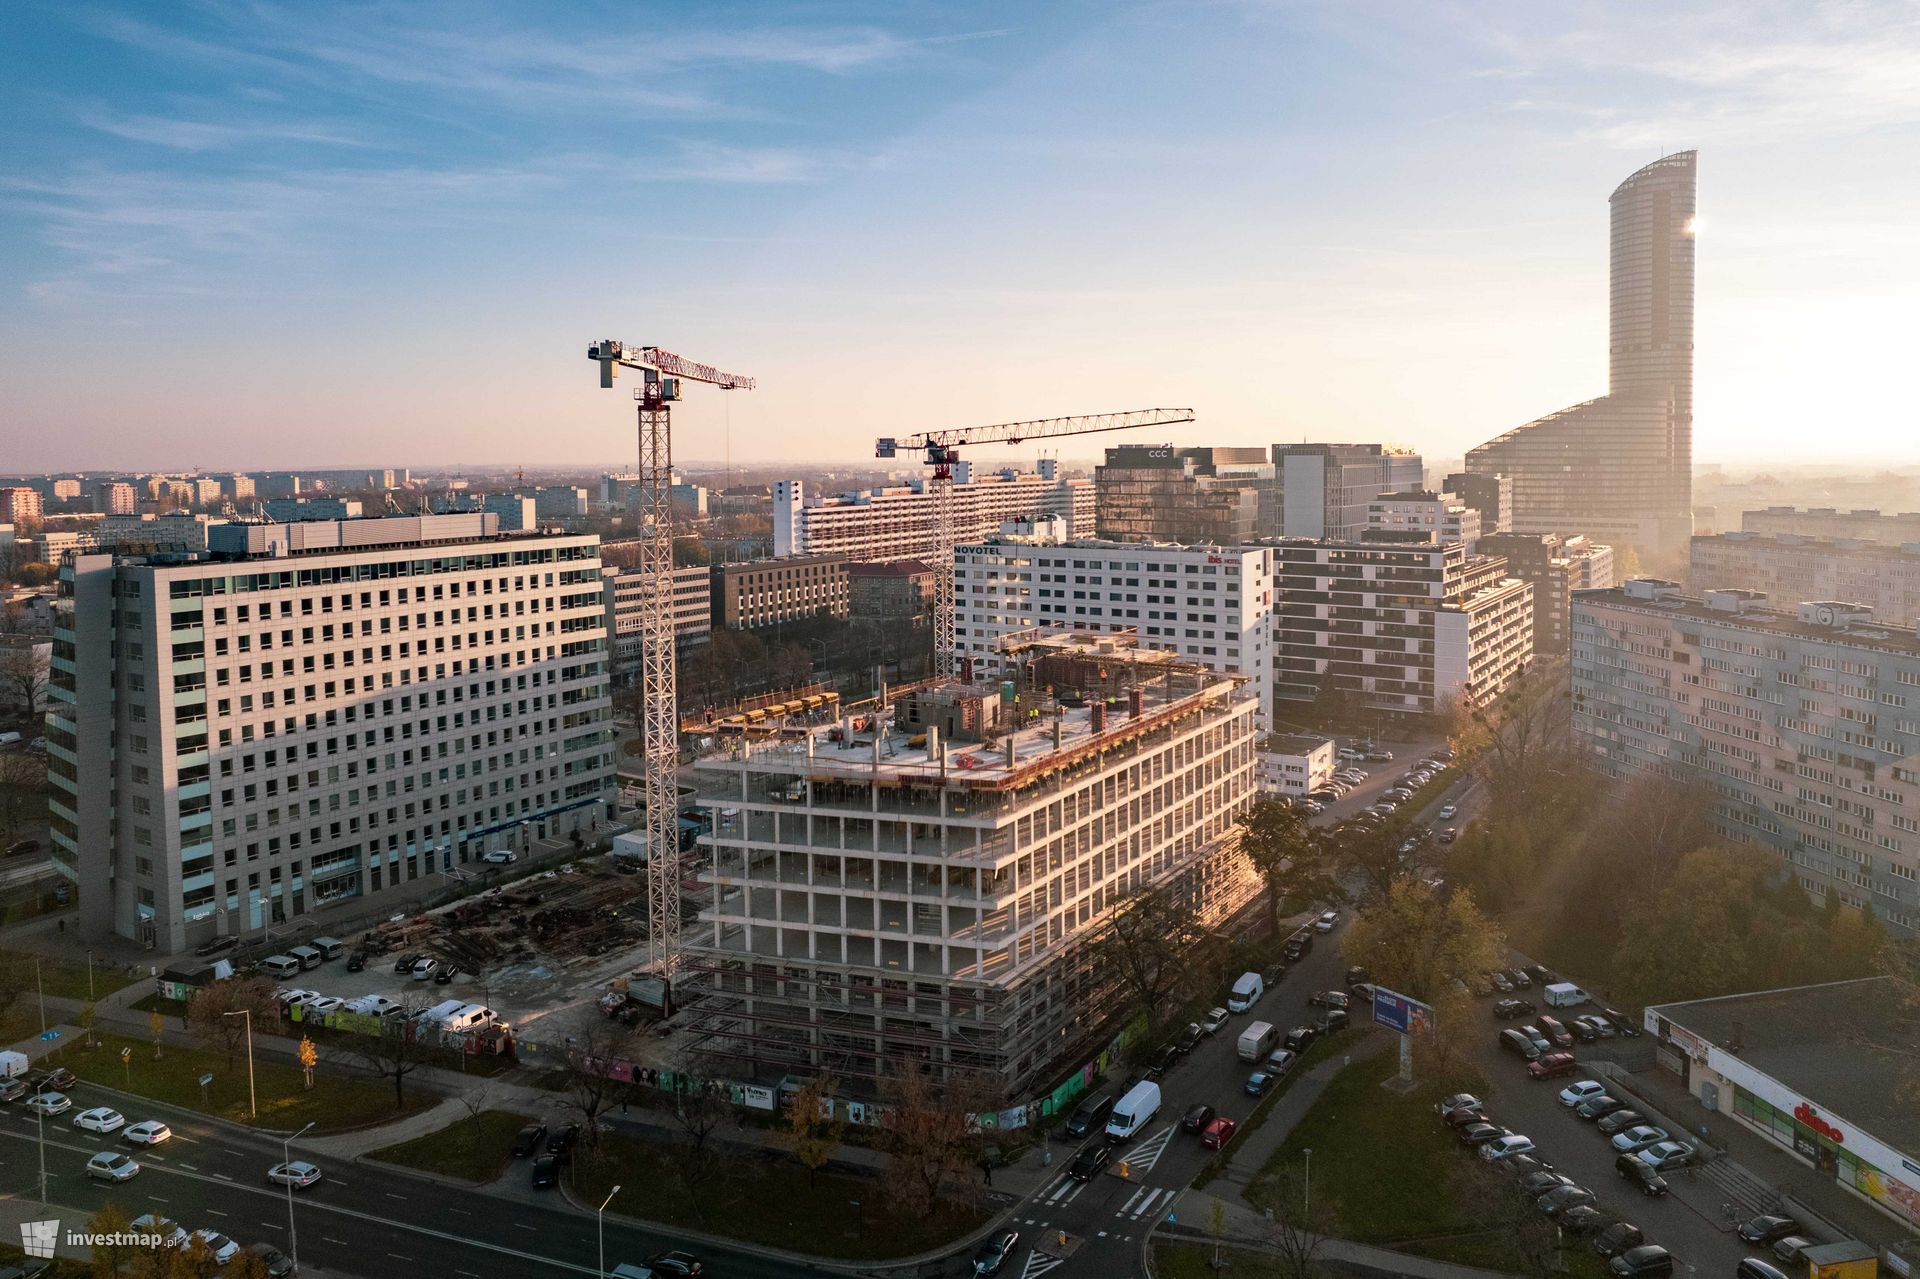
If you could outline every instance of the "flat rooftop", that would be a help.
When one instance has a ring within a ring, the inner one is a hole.
[[[1879,977],[1656,1006],[1651,1011],[1723,1049],[1818,1105],[1823,1105],[1900,1150],[1920,1154],[1920,1111],[1903,1095],[1910,1082],[1910,1053],[1882,1046],[1920,1043],[1920,1013],[1905,1006],[1892,979]]]
[[[1281,754],[1304,755],[1331,743],[1331,739],[1323,735],[1295,733],[1271,733],[1261,743],[1259,748],[1262,752]]]
[[[1920,632],[1895,620],[1868,619],[1843,625],[1826,626],[1800,620],[1797,613],[1782,612],[1773,604],[1750,604],[1736,611],[1711,607],[1701,598],[1688,595],[1668,595],[1659,599],[1642,598],[1617,588],[1575,591],[1575,601],[1611,607],[1627,607],[1651,613],[1688,617],[1714,625],[1735,627],[1747,631],[1842,644],[1906,655],[1920,655]],[[1752,593],[1764,598],[1764,592]]]

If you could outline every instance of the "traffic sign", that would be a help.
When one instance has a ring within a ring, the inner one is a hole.
[[[42,1032],[39,1037],[41,1041],[52,1041],[57,1039],[61,1036],[61,1031],[51,1029]]]
[[[198,1081],[200,1086],[204,1088],[208,1086],[213,1081],[214,1077],[213,1073],[208,1073],[201,1076]]]
[[[1430,1005],[1384,988],[1376,988],[1373,1004],[1373,1018],[1375,1022],[1403,1035],[1429,1032],[1433,1026],[1434,1011]]]
[[[123,1047],[121,1054],[123,1061],[130,1060],[131,1054],[131,1049],[127,1047]]]

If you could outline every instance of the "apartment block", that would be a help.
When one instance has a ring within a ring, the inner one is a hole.
[[[1794,536],[1831,540],[1846,540],[1887,545],[1920,544],[1920,512],[1886,514],[1874,509],[1838,510],[1834,508],[1796,509],[1788,505],[1743,512],[1741,531],[1762,536]]]
[[[1510,575],[1528,583],[1533,589],[1533,651],[1536,656],[1566,656],[1571,644],[1571,610],[1574,591],[1609,588],[1615,584],[1613,549],[1581,537],[1564,538],[1549,534],[1504,533],[1481,537],[1478,548],[1482,553],[1505,558]]]
[[[78,885],[82,935],[127,937],[170,953],[218,935],[244,933],[415,881],[498,849],[602,825],[615,786],[606,618],[596,538],[499,536],[487,515],[216,526],[204,555],[75,554],[60,569],[47,728],[55,866]]]
[[[234,473],[225,477],[222,482],[225,495],[237,501],[252,500],[256,495],[255,483],[249,475]]]
[[[920,560],[901,560],[882,563],[855,563],[848,566],[848,595],[849,617],[854,621],[882,624],[908,622],[925,617],[930,610],[935,587],[935,569]]]
[[[1852,603],[1814,601],[1773,608],[1759,591],[1720,588],[1689,596],[1671,581],[1632,578],[1617,589],[1576,595],[1573,618],[1574,731],[1601,769],[1616,778],[1644,772],[1709,783],[1717,797],[1713,823],[1723,838],[1768,848],[1781,855],[1784,870],[1818,898],[1832,893],[1850,907],[1870,907],[1891,930],[1910,935],[1920,928],[1920,637],[1910,627],[1881,624],[1869,609]]]
[[[624,687],[639,680],[644,647],[642,614],[653,597],[651,578],[639,572],[605,565],[602,570],[615,685]],[[670,590],[673,631],[677,650],[708,641],[712,628],[712,577],[707,565],[674,568]]]
[[[1256,776],[1259,790],[1266,795],[1284,797],[1304,796],[1331,780],[1336,769],[1336,750],[1334,741],[1317,735],[1274,733],[1266,736],[1258,746]]]
[[[1693,538],[1686,584],[1693,593],[1727,585],[1760,590],[1773,600],[1842,599],[1865,604],[1886,622],[1907,627],[1920,620],[1920,541],[1897,545],[1857,540],[1818,540],[1791,534],[1773,536],[1738,532]]]
[[[1278,525],[1267,531],[1272,535],[1293,538],[1348,540],[1359,538],[1370,525],[1370,503],[1381,493],[1415,491],[1424,485],[1424,464],[1419,454],[1378,444],[1305,444],[1272,445]]]
[[[268,499],[261,506],[267,519],[280,523],[308,521],[335,521],[357,519],[363,515],[363,503],[358,499],[345,499],[321,496],[313,497]]]
[[[10,523],[17,527],[26,523],[38,523],[45,514],[41,492],[31,487],[18,486],[0,489],[0,522]]]
[[[1031,638],[1008,655],[1009,696],[998,681],[922,685],[870,719],[817,727],[800,740],[749,740],[693,766],[700,802],[715,813],[699,921],[684,931],[695,993],[687,1018],[699,1048],[766,1077],[831,1069],[856,1089],[869,1089],[887,1066],[919,1064],[939,1083],[964,1070],[991,1080],[1011,1100],[1054,1085],[1122,1019],[1110,965],[1099,967],[1088,943],[1131,891],[1166,886],[1204,926],[1220,926],[1254,899],[1259,887],[1232,837],[1233,821],[1255,798],[1256,701],[1243,682],[1112,636],[1057,634]],[[1054,701],[1048,687],[1087,689],[1093,700]]]
[[[1483,534],[1512,531],[1513,514],[1513,477],[1499,474],[1476,474],[1460,472],[1445,476],[1444,491],[1454,494],[1469,507],[1480,513]]]
[[[94,488],[94,509],[104,514],[117,515],[131,515],[137,512],[137,492],[131,483],[116,481],[105,481]]]
[[[1115,541],[1230,546],[1251,542],[1258,534],[1259,488],[1270,483],[1272,472],[1261,449],[1125,445],[1106,449],[1105,462],[1095,470],[1096,536]]]
[[[845,618],[848,612],[848,578],[846,558],[838,553],[713,565],[711,569],[711,593],[714,624],[731,628],[752,629],[822,616]]]
[[[1483,532],[1481,514],[1451,492],[1417,491],[1381,493],[1369,503],[1368,527],[1374,529],[1423,533],[1440,543],[1462,543],[1471,553]]]
[[[923,481],[827,496],[809,492],[803,481],[787,480],[773,484],[772,506],[775,557],[836,553],[858,563],[934,557],[933,499]],[[955,541],[977,540],[995,531],[1004,520],[1057,514],[1069,520],[1076,535],[1091,536],[1094,531],[1094,486],[1089,480],[1060,478],[1053,459],[1042,460],[1036,472],[1003,471],[975,478],[970,462],[957,463],[951,493]]]
[[[1276,699],[1310,700],[1332,689],[1353,697],[1364,707],[1393,712],[1430,713],[1455,700],[1482,705],[1505,689],[1530,661],[1532,646],[1532,588],[1510,574],[1500,557],[1468,554],[1461,544],[1435,545],[1422,535],[1379,532],[1357,542],[1283,539],[1274,545],[1276,591],[1274,661]]]
[[[996,537],[955,548],[955,651],[993,670],[1002,636],[1035,627],[1066,626],[1090,633],[1134,632],[1142,645],[1166,651],[1219,672],[1247,677],[1256,690],[1263,724],[1271,722],[1271,643],[1274,594],[1273,551],[1264,547],[1142,545],[1094,540],[1059,541],[1063,523],[1013,524]]]

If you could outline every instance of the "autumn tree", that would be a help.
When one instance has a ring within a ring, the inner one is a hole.
[[[1338,879],[1331,862],[1329,838],[1324,829],[1311,825],[1306,809],[1263,796],[1236,819],[1240,850],[1266,885],[1273,931],[1279,932],[1285,903],[1303,904],[1339,897]]]
[[[188,1027],[199,1040],[224,1051],[228,1068],[233,1069],[237,1054],[245,1041],[250,1017],[254,1032],[265,1033],[277,1025],[278,1011],[274,982],[262,977],[218,980],[194,991],[189,998],[186,1016]]]
[[[312,1089],[314,1081],[314,1071],[318,1064],[319,1056],[317,1048],[309,1036],[303,1034],[297,1049],[297,1060],[302,1069],[305,1088]]]
[[[790,1098],[781,1133],[783,1144],[793,1151],[798,1162],[808,1171],[810,1188],[815,1184],[818,1172],[825,1167],[844,1135],[845,1123],[835,1111],[835,1096],[840,1083],[830,1072],[807,1079]]]
[[[1374,825],[1348,824],[1330,837],[1333,860],[1340,882],[1357,886],[1347,895],[1364,904],[1384,901],[1396,886],[1404,882],[1426,880],[1441,861],[1441,850],[1430,831],[1405,817]]]
[[[149,1021],[149,1027],[153,1048],[153,1056],[156,1061],[161,1059],[163,1037],[166,1026],[166,1017],[157,1009],[150,1012]]]
[[[129,1274],[136,1250],[124,1242],[124,1237],[131,1229],[130,1219],[118,1205],[110,1202],[94,1213],[87,1221],[88,1232],[98,1241],[90,1245],[90,1274],[96,1279],[118,1279]]]
[[[1500,927],[1482,913],[1469,890],[1440,893],[1415,880],[1396,883],[1384,898],[1356,912],[1342,943],[1342,953],[1350,963],[1367,967],[1378,985],[1430,1004],[1457,979],[1462,981],[1500,964],[1504,958],[1504,935]]]
[[[266,1263],[261,1257],[250,1251],[243,1250],[235,1255],[227,1264],[218,1271],[219,1279],[270,1279],[270,1273]]]
[[[897,1061],[889,1065],[882,1081],[883,1115],[880,1144],[890,1157],[885,1176],[885,1194],[901,1211],[911,1216],[925,1216],[936,1210],[942,1185],[980,1162],[982,1142],[975,1116],[992,1105],[992,1094],[984,1081],[967,1074],[955,1074],[944,1087],[936,1085],[919,1062]]]
[[[1151,1023],[1165,1015],[1173,1004],[1170,998],[1190,973],[1190,960],[1203,934],[1189,902],[1170,885],[1138,889],[1124,899],[1092,941],[1095,963],[1118,983],[1135,1013],[1146,1015]]]

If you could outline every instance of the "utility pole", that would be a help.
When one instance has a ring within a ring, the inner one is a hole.
[[[40,957],[36,955],[34,959],[36,978],[36,989],[43,1037],[48,1029],[44,999],[44,991],[42,977],[42,966]]]
[[[45,1159],[44,1111],[36,1109],[38,1130],[39,1168],[39,1180],[40,1202],[44,1205],[48,1203],[47,1182],[47,1173]]]
[[[222,1014],[226,1018],[238,1016],[244,1017],[249,1075],[250,1118],[257,1118],[257,1097],[255,1089],[255,1081],[254,1058],[251,1037],[251,1023],[250,1010],[241,1010]]]

